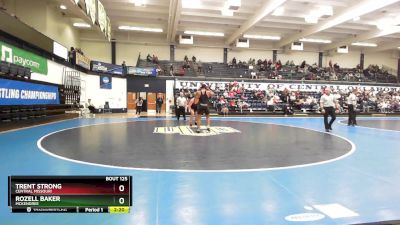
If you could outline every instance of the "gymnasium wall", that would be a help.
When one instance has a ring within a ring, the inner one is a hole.
[[[112,89],[100,89],[100,76],[81,73],[81,77],[84,82],[82,86],[81,102],[87,102],[87,99],[91,99],[91,100],[95,107],[99,108],[104,106],[105,102],[108,101],[110,105],[110,108],[127,108],[127,84],[125,78],[120,78],[112,77]]]
[[[86,56],[92,60],[100,61],[102,62],[111,63],[111,43],[107,41],[93,41],[81,40],[81,48],[85,55]],[[118,64],[118,59],[117,62]],[[129,65],[131,64],[126,64]]]
[[[153,55],[153,54],[157,56],[159,60],[169,60],[170,58],[169,49],[169,45],[149,45],[139,44],[121,43],[117,42],[116,45],[116,64],[120,64],[124,61],[126,61],[126,64],[129,65],[135,66],[140,52],[141,58],[144,59],[146,58],[147,54]]]
[[[381,67],[383,65],[389,67],[394,70],[397,70],[398,59],[399,57],[389,52],[383,52],[385,53],[379,52],[376,52],[372,53],[365,53],[364,60],[364,66],[366,67],[371,64],[377,65]]]
[[[318,65],[318,63],[319,53],[317,52],[296,51],[295,51],[286,51],[288,52],[280,53],[278,51],[278,53],[277,59],[282,61],[280,62],[284,64],[289,60],[290,61],[294,60],[292,61],[297,65],[301,64],[305,59],[306,63],[311,65],[315,63]]]
[[[170,60],[169,46],[165,44],[144,44],[122,43],[117,42],[116,47],[116,63],[120,64],[125,60],[128,65],[136,65],[137,58],[140,52],[143,60],[148,53],[157,55],[160,60]],[[175,60],[181,62],[186,54],[190,59],[194,54],[197,59],[206,62],[223,62],[223,48],[205,47],[192,47],[176,46],[175,53]],[[96,60],[107,62],[111,62],[111,44],[108,42],[81,40],[82,49],[89,58]],[[330,59],[333,63],[337,63],[344,68],[352,68],[357,66],[360,62],[360,55],[361,51],[356,49],[350,49],[349,54],[340,54],[336,53],[324,54],[322,65],[327,67]],[[278,51],[277,59],[281,60],[282,63],[293,60],[295,64],[300,64],[304,59],[308,64],[318,63],[318,57],[319,53],[317,50],[313,51]],[[228,61],[229,63],[235,56],[237,60],[247,61],[251,58],[260,59],[272,59],[272,50],[244,49],[233,48],[235,49],[228,49]],[[389,52],[366,52],[364,65],[375,64],[380,66],[384,65],[394,69],[397,68],[397,58]]]
[[[186,54],[188,57],[190,61],[192,57],[194,55],[197,59],[197,61],[208,62],[223,62],[223,47],[219,48],[195,47],[187,47],[177,46],[175,50],[175,60],[178,61],[183,61]]]
[[[73,24],[68,17],[63,16],[60,11],[57,4],[57,6],[47,6],[46,28],[45,35],[49,37],[63,45],[68,49],[71,47],[80,47],[80,39],[79,30],[71,25]]]
[[[261,59],[268,59],[266,60],[272,59],[272,51],[268,50],[254,50],[248,49],[250,50],[244,49],[233,49],[228,51],[228,62],[231,62],[234,57],[235,57],[238,63],[239,60],[247,62],[251,58],[255,58],[256,60]]]
[[[84,81],[82,85],[81,103],[85,103],[90,98],[95,106],[96,107],[103,106],[107,100],[110,104],[110,108],[126,108],[127,106],[126,95],[127,97],[127,83],[126,78],[122,78],[112,77],[112,89],[100,89],[100,76],[96,75],[91,75],[81,72],[80,71],[81,79]],[[62,84],[62,79],[63,69],[70,71],[77,71],[73,69],[65,67],[62,65],[54,62],[48,59],[48,75],[45,75],[36,73],[32,73],[31,78],[34,80],[44,81],[49,83]]]
[[[339,66],[343,68],[353,68],[357,66],[360,62],[360,52],[358,51],[353,51],[349,50],[349,53],[346,54],[342,54],[334,53],[328,56],[324,55],[323,60],[323,65],[324,67],[328,67],[329,65],[329,60],[332,60],[332,65],[336,63],[338,63]]]
[[[45,35],[63,45],[69,49],[72,46],[80,46],[80,39],[79,31],[72,26],[72,23],[68,17],[62,16],[57,4],[49,4],[49,1],[43,0],[4,0],[4,6],[7,12],[14,15],[18,18],[24,23],[30,26]]]

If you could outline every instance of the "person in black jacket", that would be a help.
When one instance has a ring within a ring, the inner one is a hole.
[[[161,109],[163,104],[163,99],[161,95],[159,95],[156,100],[156,113],[161,113]]]

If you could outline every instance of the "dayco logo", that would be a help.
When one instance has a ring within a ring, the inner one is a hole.
[[[230,127],[212,127],[211,126],[210,131],[205,130],[205,128],[201,128],[204,129],[199,133],[196,132],[197,127],[183,126],[177,126],[173,127],[155,127],[153,133],[164,134],[177,134],[189,136],[211,136],[218,135],[226,133],[240,133],[240,131]]]
[[[22,57],[17,55],[13,55],[13,49],[3,45],[1,47],[1,60],[4,61],[11,63],[19,64],[19,65],[32,67],[39,68],[40,66],[41,65],[37,62]]]

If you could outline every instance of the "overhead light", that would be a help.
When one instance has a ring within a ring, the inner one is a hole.
[[[223,37],[224,35],[224,33],[218,32],[212,32],[196,31],[184,31],[185,34],[195,35],[206,36],[214,36]]]
[[[221,10],[221,14],[224,16],[233,16],[233,13],[234,11],[230,9],[229,3],[227,1],[224,6]]]
[[[310,23],[314,24],[318,23],[318,20],[319,18],[315,13],[311,12],[311,14],[306,16],[305,17],[305,21],[306,23]]]
[[[65,10],[68,8],[64,5],[60,5],[60,9]]]
[[[126,26],[119,26],[119,29],[122,30],[138,31],[149,32],[156,32],[160,33],[163,32],[163,29],[159,28],[150,28],[142,27]]]
[[[399,49],[400,49],[400,47],[396,47]]]
[[[135,4],[135,6],[145,6],[146,1],[144,0],[130,0],[130,2]]]
[[[319,39],[315,39],[303,38],[298,41],[305,42],[319,43],[323,43],[328,44],[333,42],[331,40]]]
[[[358,42],[354,42],[356,43],[352,43],[351,45],[356,46],[373,47],[377,47],[377,44],[373,43]]]
[[[182,0],[182,8],[191,8],[195,9],[197,8],[201,8],[202,5],[200,0]]]
[[[233,10],[225,9],[225,8],[221,10],[221,15],[226,16],[233,16]]]
[[[400,15],[396,17],[395,20],[396,25],[399,26],[400,24]]]
[[[74,28],[75,27],[84,28],[89,28],[92,26],[86,23],[78,22],[75,23],[73,23]]]
[[[355,17],[354,16],[353,21],[359,21],[360,19],[360,17]]]
[[[383,19],[382,19],[377,22],[376,23],[377,28],[381,30],[387,31],[391,31],[393,33],[398,33],[400,28],[400,21],[398,21],[397,22],[397,18],[385,18]],[[400,18],[398,19],[400,20]]]
[[[320,6],[318,12],[321,16],[323,15],[332,16],[333,14],[333,10],[332,6],[328,6],[324,5],[326,6]]]
[[[243,35],[244,38],[257,39],[272,40],[279,40],[282,38],[278,36],[270,36],[258,35],[254,35],[247,34]]]
[[[275,16],[282,16],[284,12],[284,7],[282,6],[280,7],[279,7],[273,11],[272,15]]]

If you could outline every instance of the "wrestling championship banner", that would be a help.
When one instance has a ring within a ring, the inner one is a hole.
[[[355,89],[362,91],[384,91],[388,92],[393,91],[400,91],[400,87],[383,86],[369,85],[349,85],[327,84],[315,84],[293,83],[272,83],[240,82],[236,82],[238,86],[242,86],[246,89],[253,90],[265,90],[272,89],[281,91],[285,89],[292,91],[303,91],[314,92],[319,91],[324,88],[328,87],[333,90],[348,91]],[[213,91],[217,87],[221,89],[226,89],[232,82],[210,81],[189,81],[179,80],[175,82],[175,88],[181,89],[186,87],[189,89],[196,89],[200,88],[201,84],[204,83],[210,87]]]
[[[60,104],[58,87],[49,85],[38,84],[20,81],[11,80],[5,79],[0,79],[0,105],[35,105]]]

